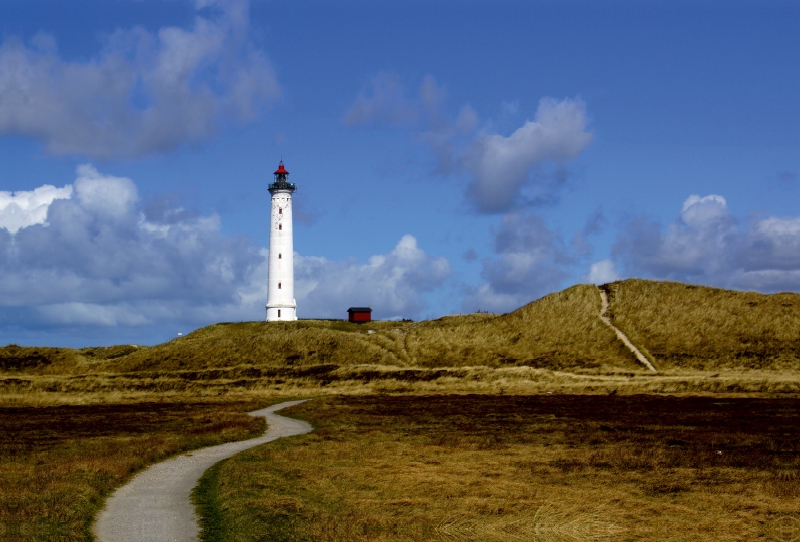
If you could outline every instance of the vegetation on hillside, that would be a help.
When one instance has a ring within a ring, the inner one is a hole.
[[[483,365],[492,367],[507,366],[525,366],[566,371],[586,369],[615,369],[640,370],[639,366],[629,351],[617,340],[615,335],[598,317],[601,307],[601,302],[596,287],[588,285],[577,285],[563,291],[549,295],[508,314],[489,318],[465,320],[450,317],[427,322],[409,330],[405,342],[409,359],[421,366],[456,366]]]
[[[615,325],[624,331],[637,346],[645,349],[652,355],[659,370],[672,369],[762,369],[773,370],[800,369],[800,295],[791,292],[768,295],[752,292],[741,292],[670,282],[660,282],[632,279],[605,285],[610,301],[609,313]]]
[[[140,371],[150,369],[168,370],[197,369],[242,365],[261,366],[286,366],[333,365],[338,366],[373,365],[405,367],[525,366],[565,370],[620,366],[629,369],[637,368],[629,353],[616,340],[613,334],[598,321],[599,299],[595,287],[581,285],[546,297],[509,314],[500,316],[483,314],[451,316],[425,322],[374,322],[364,325],[326,321],[302,321],[290,323],[246,323],[209,326],[167,344],[133,353],[124,359],[109,361],[103,365],[114,372]]]
[[[340,321],[257,322],[216,324],[158,346],[124,345],[80,349],[7,346],[0,349],[0,405],[93,404],[89,406],[0,409],[0,460],[8,466],[0,472],[0,523],[13,530],[27,529],[40,539],[82,537],[102,495],[147,464],[184,450],[252,434],[253,424],[240,410],[282,397],[381,393],[362,400],[326,399],[302,410],[323,429],[288,452],[289,444],[275,444],[282,455],[251,456],[252,461],[277,467],[276,472],[305,481],[305,467],[322,474],[323,486],[300,484],[301,493],[278,492],[277,479],[262,479],[254,489],[237,462],[212,471],[241,482],[247,496],[264,498],[258,518],[269,517],[278,534],[311,532],[316,540],[375,532],[374,540],[415,538],[390,526],[402,524],[437,530],[436,536],[456,538],[476,525],[469,513],[500,529],[570,516],[591,522],[597,517],[584,503],[619,502],[620,517],[663,518],[669,525],[669,506],[692,506],[703,529],[726,528],[723,502],[736,505],[766,530],[779,512],[781,499],[798,497],[796,443],[781,437],[788,413],[758,402],[658,403],[619,397],[633,393],[800,394],[800,294],[766,295],[652,281],[630,280],[607,285],[610,320],[655,362],[659,375],[644,369],[601,320],[598,288],[582,284],[545,297],[506,315],[457,315],[424,322],[374,322],[360,326]],[[226,493],[231,487],[209,480],[206,497],[233,503],[229,517],[216,519],[260,526],[246,506]],[[502,394],[542,394],[536,401],[553,400],[552,409],[526,410],[525,397],[509,398]],[[547,508],[529,488],[565,496],[560,508]],[[427,502],[438,490],[455,506],[452,516]],[[619,398],[560,397],[556,394],[617,393]],[[496,480],[506,480],[507,493],[485,496]],[[723,420],[711,406],[736,405]],[[476,393],[496,394],[494,399],[446,395]],[[723,458],[711,456],[708,447],[722,443]],[[751,431],[748,420],[757,420],[761,437]],[[746,494],[727,499],[736,486]],[[441,429],[452,423],[461,436]],[[412,399],[388,394],[415,393]],[[215,401],[242,402],[230,407]],[[408,490],[413,497],[391,495]],[[700,418],[689,417],[690,405]]]
[[[653,362],[660,374],[654,375],[641,365],[599,317],[601,302],[596,286],[580,285],[546,296],[506,315],[479,314],[450,316],[428,321],[379,321],[361,325],[329,320],[302,320],[295,322],[218,323],[153,347],[130,345],[78,349],[8,346],[0,349],[0,399],[7,404],[47,404],[88,400],[138,401],[175,394],[201,395],[262,394],[304,395],[322,393],[421,392],[537,393],[544,390],[577,393],[607,390],[681,392],[797,392],[800,387],[800,295],[791,293],[767,295],[653,281],[628,280],[603,286],[610,298],[609,317]]]
[[[634,359],[599,320],[600,301],[595,286],[579,285],[543,298],[506,315],[479,314],[452,316],[424,322],[376,322],[360,325],[337,321],[305,320],[294,322],[258,322],[215,324],[198,330],[188,335],[154,347],[119,346],[110,348],[64,349],[7,347],[0,350],[0,367],[7,371],[40,374],[126,373],[148,371],[205,370],[215,368],[244,366],[261,367],[284,367],[376,365],[402,367],[462,367],[473,366],[504,367],[523,366],[563,370],[613,368],[638,369]]]

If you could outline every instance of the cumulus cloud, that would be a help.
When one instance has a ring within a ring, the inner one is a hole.
[[[29,47],[15,38],[6,39],[0,47],[0,134],[27,136],[41,140],[49,152],[57,154],[78,154],[102,158],[144,155],[168,151],[183,143],[200,141],[209,138],[227,121],[250,121],[265,104],[277,98],[279,90],[271,65],[263,52],[254,48],[247,38],[248,4],[246,0],[197,0],[197,9],[214,6],[218,13],[212,17],[197,16],[190,29],[166,27],[153,34],[139,28],[115,31],[98,55],[89,61],[67,61],[58,56],[54,37],[38,34]]]
[[[528,213],[515,212],[504,215],[500,225],[494,232],[495,241],[494,256],[483,260],[482,278],[486,281],[470,291],[462,305],[465,311],[484,310],[495,312],[505,312],[516,308],[558,288],[578,259],[573,248],[567,246],[557,234],[548,228],[540,216]]]
[[[10,192],[0,191],[0,228],[4,228],[13,234],[22,228],[36,224],[44,224],[49,206],[56,199],[69,199],[72,194],[72,186],[65,186],[60,188],[50,185],[45,185],[30,191],[19,191],[14,193]]]
[[[130,179],[100,174],[95,167],[88,163],[77,168],[77,178],[74,184],[77,200],[82,208],[96,215],[111,218],[122,218],[130,215],[138,199],[137,189]]]
[[[455,118],[446,116],[444,104],[446,93],[429,74],[424,79],[417,98],[408,99],[397,74],[383,73],[374,78],[369,92],[362,91],[345,116],[345,121],[352,125],[383,125],[414,129],[418,141],[424,142],[437,159],[437,172],[444,175],[464,175],[468,181],[467,197],[478,211],[488,213],[502,213],[522,204],[550,200],[567,175],[564,164],[579,155],[592,141],[593,135],[589,130],[585,103],[578,99],[541,98],[534,120],[529,120],[506,136],[498,133],[489,122],[480,130],[478,114],[468,105],[463,105]],[[518,112],[519,102],[504,102],[501,106],[501,124],[506,125]]]
[[[385,254],[373,255],[366,264],[353,260],[338,261],[319,256],[294,255],[295,275],[295,295],[298,305],[298,315],[302,318],[345,318],[347,308],[354,306],[372,306],[375,318],[387,319],[402,317],[415,317],[427,307],[422,295],[441,286],[453,273],[447,258],[431,256],[418,246],[417,240],[412,235],[404,235],[392,250]],[[262,311],[267,296],[268,250],[260,249],[261,262],[249,281],[240,290],[243,306],[260,306]]]
[[[222,236],[218,216],[190,216],[177,220],[161,220],[153,213],[148,216],[141,212],[136,187],[130,179],[104,175],[89,165],[79,166],[75,183],[62,189],[69,197],[51,200],[46,210],[46,219],[20,228],[12,236],[7,226],[0,265],[5,280],[0,285],[0,304],[7,313],[16,309],[35,312],[41,324],[88,323],[111,325],[153,324],[167,316],[194,322],[191,308],[207,305],[219,306],[239,304],[237,290],[261,260],[256,249],[244,238]]]
[[[732,215],[724,198],[718,195],[700,196],[692,195],[684,202],[678,219],[665,227],[658,222],[642,217],[631,222],[616,243],[613,251],[630,272],[658,278],[685,281],[738,289],[752,289],[767,292],[786,290],[800,290],[800,217],[777,217],[755,218],[744,224]]]
[[[447,258],[430,256],[418,247],[417,241],[412,235],[404,235],[390,253],[372,256],[366,264],[354,262],[335,262],[319,257],[300,257],[295,260],[295,269],[298,304],[302,298],[310,316],[340,317],[349,306],[372,306],[378,317],[385,318],[418,315],[426,306],[421,294],[439,287],[453,273]]]
[[[268,251],[243,236],[223,236],[219,217],[190,211],[163,197],[142,203],[132,179],[103,174],[89,164],[78,167],[75,182],[60,189],[46,186],[28,193],[4,194],[2,199],[29,202],[27,215],[0,222],[0,322],[5,329],[46,330],[56,335],[71,336],[99,328],[123,330],[142,329],[157,332],[167,326],[188,330],[219,321],[256,320],[263,318],[267,292]],[[323,257],[296,255],[296,296],[301,316],[343,317],[349,305],[373,305],[377,317],[415,317],[425,306],[423,294],[440,286],[452,273],[447,259],[430,255],[419,247],[415,238],[407,234],[387,253],[373,256],[367,263],[329,260]]]
[[[524,183],[531,180],[536,168],[546,161],[560,163],[575,157],[587,147],[593,137],[587,130],[588,121],[584,101],[567,99],[559,101],[549,98],[541,99],[534,121],[528,121],[508,137],[497,134],[480,134],[474,141],[463,158],[465,166],[471,177],[470,194],[480,210],[487,212],[500,212],[508,210],[519,196]]]

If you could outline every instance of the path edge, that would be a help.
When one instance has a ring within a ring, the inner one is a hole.
[[[658,372],[651,362],[630,340],[627,335],[614,325],[606,314],[609,306],[608,294],[604,289],[598,286],[598,290],[601,298],[601,310],[599,316],[602,321],[615,332],[619,340],[633,353],[637,360],[654,373]]]
[[[214,532],[220,528],[218,522],[219,518],[211,517],[208,512],[212,512],[213,516],[219,516],[219,507],[216,495],[210,499],[202,497],[200,492],[205,484],[216,484],[218,477],[218,471],[224,463],[242,453],[250,451],[257,447],[269,444],[275,441],[271,441],[262,444],[258,444],[219,461],[210,466],[199,478],[197,484],[191,491],[190,500],[194,507],[198,527],[197,542],[212,541],[221,539]],[[311,399],[285,401],[256,411],[248,412],[250,416],[265,410],[286,403],[291,403],[284,407],[273,410],[271,414],[277,414],[281,410],[307,402]],[[210,537],[204,538],[207,522],[212,522]],[[285,418],[292,419],[303,420],[286,415],[279,415]],[[270,429],[269,425],[261,436],[266,436]],[[264,414],[265,420],[268,414]]]
[[[267,426],[264,432],[248,439],[228,442],[185,451],[146,466],[134,473],[122,484],[116,487],[103,497],[101,505],[90,521],[88,527],[88,533],[92,542],[104,542],[103,534],[109,534],[100,530],[101,517],[108,512],[108,504],[118,491],[155,466],[175,460],[187,454],[191,454],[212,448],[234,444],[248,443],[248,441],[268,438],[273,427],[268,419],[272,415],[305,423],[309,426],[308,432],[313,431],[313,426],[304,420],[276,414],[278,411],[310,401],[312,398],[285,400],[254,411],[246,412],[250,416],[266,418]],[[188,504],[190,504],[194,515],[195,525],[199,528],[199,518],[196,507],[191,499],[191,491]],[[197,479],[197,483],[207,471],[232,456],[221,459],[212,464]],[[296,435],[278,435],[263,444],[282,438]],[[234,455],[260,445],[261,443],[257,443],[233,454]]]

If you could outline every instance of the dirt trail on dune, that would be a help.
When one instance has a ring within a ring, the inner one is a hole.
[[[658,372],[652,364],[627,337],[623,332],[613,325],[610,319],[606,315],[609,305],[607,293],[603,290],[598,288],[602,302],[600,317],[603,322],[615,331],[616,335],[635,356],[638,360],[650,370],[654,372]]]
[[[275,411],[298,404],[304,401],[289,401],[250,413],[250,415],[267,417],[268,429],[261,437],[199,449],[154,465],[137,475],[129,482],[115,491],[107,500],[104,508],[99,514],[92,528],[98,542],[196,542],[200,529],[194,507],[190,500],[190,494],[204,472],[214,464],[246,449],[284,437],[307,433],[313,428],[306,422],[276,415]]]

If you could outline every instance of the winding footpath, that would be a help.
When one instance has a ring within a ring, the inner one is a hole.
[[[312,428],[307,422],[287,418],[274,414],[278,410],[304,402],[300,400],[281,403],[249,414],[266,418],[269,428],[261,437],[199,449],[154,465],[134,477],[130,482],[116,490],[107,500],[104,508],[99,514],[93,527],[94,536],[100,542],[195,542],[200,530],[194,507],[190,500],[190,493],[206,470],[216,463],[246,449],[281,438],[310,432]]]
[[[613,325],[609,317],[605,316],[609,306],[607,293],[603,289],[598,289],[601,295],[602,305],[600,316],[601,320],[612,329],[614,330],[617,336],[634,355],[640,362],[653,372],[658,372],[651,363],[628,338],[623,332]]]

